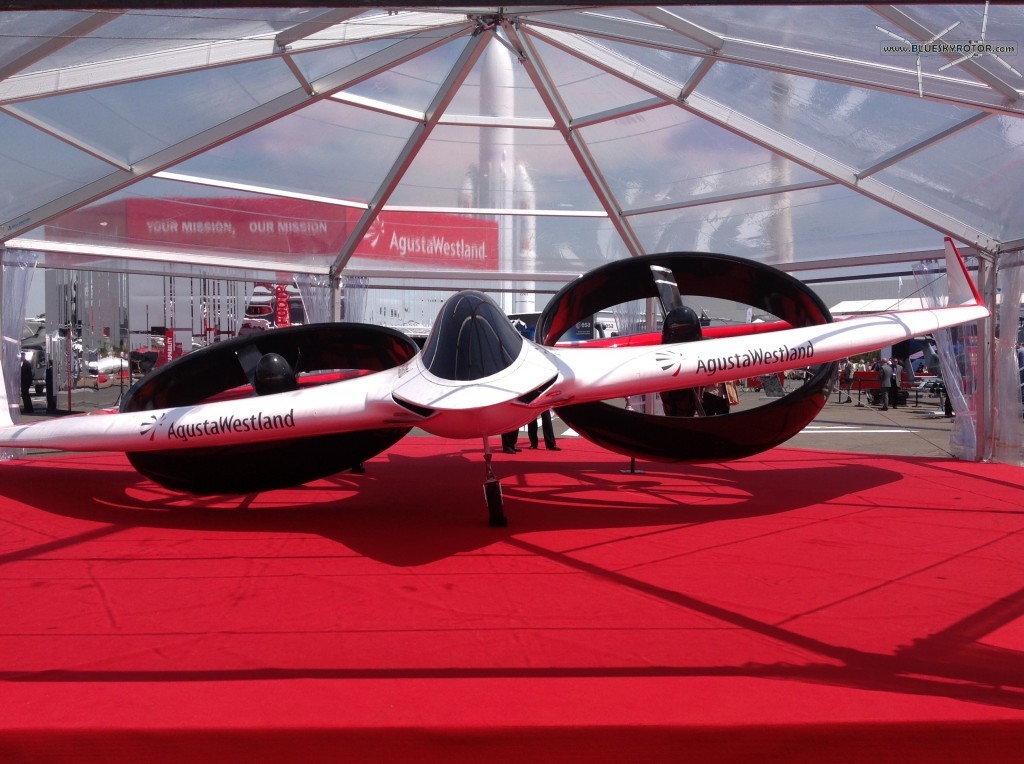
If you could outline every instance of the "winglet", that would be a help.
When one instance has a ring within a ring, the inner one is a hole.
[[[975,284],[968,272],[962,257],[953,241],[950,237],[946,237],[945,242],[948,306],[971,305],[980,305],[984,304]]]

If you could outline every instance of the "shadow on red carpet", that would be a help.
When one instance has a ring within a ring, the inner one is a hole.
[[[681,752],[702,760],[933,760],[975,750],[981,734],[995,759],[1012,760],[1024,738],[1024,470],[1000,465],[778,449],[758,457],[720,465],[639,464],[640,474],[625,472],[629,461],[581,441],[566,441],[562,452],[533,451],[495,456],[510,526],[490,529],[483,499],[483,461],[473,443],[411,437],[367,464],[366,475],[342,474],[307,486],[244,497],[186,497],[139,478],[120,455],[59,456],[0,464],[0,649],[0,760],[59,760],[73,749],[147,760],[339,761],[339,756],[504,761],[535,755],[564,760],[678,760]]]

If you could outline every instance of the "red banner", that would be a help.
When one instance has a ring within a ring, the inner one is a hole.
[[[467,215],[414,212],[385,212],[378,216],[356,249],[354,256],[367,259],[401,261],[421,267],[438,267],[458,269],[498,270],[498,238],[497,223],[492,220],[484,220]]]
[[[169,249],[224,252],[337,256],[364,212],[359,209],[299,200],[272,198],[179,198],[175,199],[131,199],[100,204],[69,214],[47,227],[47,233],[53,240],[126,245],[158,245]],[[496,221],[458,214],[417,212],[381,212],[355,250],[355,258],[403,262],[412,267],[498,270],[498,227]]]

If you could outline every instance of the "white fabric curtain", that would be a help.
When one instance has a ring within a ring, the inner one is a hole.
[[[0,357],[8,410],[12,422],[21,421],[20,398],[21,339],[24,331],[26,301],[38,254],[32,251],[18,250],[7,250],[0,247],[0,293],[2,297],[2,310],[0,314],[0,328],[2,332],[2,345],[0,349]],[[0,460],[13,458],[24,454],[24,449],[0,449]]]
[[[993,405],[995,410],[992,457],[995,461],[1024,466],[1024,427],[1021,383],[1024,379],[1024,374],[1019,365],[1016,350],[1022,290],[1024,286],[1024,251],[1000,256],[997,273],[997,282],[1000,298],[998,310],[998,330],[995,342],[995,363]]]
[[[331,321],[331,285],[329,276],[320,274],[297,274],[294,279],[302,300],[307,323],[326,323]]]
[[[611,311],[616,323],[616,328],[619,336],[626,336],[639,333],[644,327],[646,321],[647,303],[645,299],[637,299],[613,306]],[[646,410],[647,404],[647,396],[626,396],[626,406],[633,410]],[[651,406],[656,409],[650,413],[662,413],[660,396],[651,396]]]
[[[341,281],[342,299],[341,320],[348,322],[364,322],[364,315],[369,281],[367,277],[356,277],[344,276]]]
[[[976,461],[980,458],[977,440],[976,405],[976,391],[981,372],[976,366],[980,361],[978,350],[979,339],[977,322],[971,324],[938,331],[934,335],[940,361],[941,374],[955,417],[950,439],[950,453],[963,460]],[[934,261],[917,263],[913,270],[923,307],[929,308],[944,307],[947,301],[945,278]]]

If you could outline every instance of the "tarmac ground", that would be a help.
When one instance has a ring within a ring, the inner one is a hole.
[[[944,399],[923,394],[916,400],[912,392],[907,404],[885,410],[869,403],[866,396],[853,395],[851,403],[845,403],[846,397],[833,394],[817,417],[784,446],[790,447],[859,453],[946,458],[953,456],[950,450],[950,437],[954,427],[954,418],[945,416]]]

